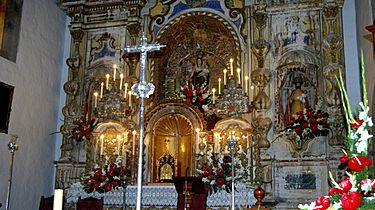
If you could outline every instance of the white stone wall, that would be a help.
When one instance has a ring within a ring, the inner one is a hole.
[[[23,4],[20,37],[16,64],[0,57],[0,81],[15,86],[9,129],[9,133],[19,135],[18,141],[20,148],[15,155],[13,181],[10,209],[16,210],[27,209],[38,209],[40,196],[44,195],[49,196],[53,194],[54,180],[55,135],[49,135],[57,129],[58,115],[61,111],[59,107],[61,71],[64,64],[63,60],[65,21],[65,16],[53,0],[24,0]],[[0,178],[0,202],[5,206],[6,193],[8,176],[3,174]],[[7,171],[10,153],[2,149],[0,155],[0,170]],[[6,138],[7,134],[2,136]]]

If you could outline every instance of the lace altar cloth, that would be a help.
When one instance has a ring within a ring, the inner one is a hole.
[[[147,207],[147,206],[158,207],[177,207],[177,199],[178,195],[174,186],[142,186],[142,206]],[[104,197],[104,204],[107,206],[122,206],[123,202],[123,189],[117,189],[103,194],[95,193],[88,194],[84,191],[80,185],[72,185],[66,192],[67,203],[76,203],[79,197],[83,198],[90,197],[95,197],[97,198]],[[246,207],[254,205],[256,200],[253,195],[253,190],[246,187],[243,183],[236,185],[235,202],[236,206],[241,207]],[[216,207],[231,206],[231,194],[224,191],[208,196],[207,203],[207,207]],[[136,202],[136,196],[137,186],[128,186],[126,189],[125,204],[128,206],[135,206]]]

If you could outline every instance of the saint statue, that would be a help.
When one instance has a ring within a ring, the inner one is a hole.
[[[293,79],[292,83],[294,84],[294,89],[291,93],[287,98],[287,104],[285,113],[284,117],[285,125],[291,119],[299,112],[304,110],[305,106],[308,104],[307,100],[306,95],[302,89],[303,79],[301,76],[298,76]]]
[[[209,79],[209,73],[210,73],[206,58],[204,57],[203,52],[199,53],[196,54],[198,54],[197,56],[196,63],[193,74],[192,75],[192,82],[194,86],[202,86],[204,83],[206,87],[207,85],[208,87]]]

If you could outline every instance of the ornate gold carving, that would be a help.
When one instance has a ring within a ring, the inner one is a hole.
[[[84,34],[85,33],[81,30],[71,30],[70,33],[72,37],[74,42],[81,42],[83,38]]]

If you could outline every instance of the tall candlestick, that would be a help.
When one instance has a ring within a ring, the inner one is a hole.
[[[233,77],[233,60],[231,57],[230,62],[230,66],[231,74]]]
[[[135,144],[136,136],[136,132],[134,129],[132,133],[133,134],[132,143],[132,178],[134,178],[134,173],[135,169],[134,171],[135,165]]]
[[[196,128],[196,152],[198,155],[199,151],[199,144],[200,140],[199,135],[200,129],[198,128]]]
[[[113,81],[117,80],[116,79],[116,72],[117,66],[115,63],[113,66]]]
[[[223,70],[224,74],[224,82],[223,80],[224,83],[224,87],[226,84],[226,77],[227,69],[225,69]]]
[[[218,94],[221,95],[221,78],[218,78]]]
[[[249,77],[247,76],[245,76],[245,85],[244,83],[245,89],[245,94],[249,93],[248,92],[248,83]]]
[[[132,92],[131,90],[128,91],[129,99],[128,100],[129,104],[128,104],[130,108],[131,106]]]
[[[54,196],[53,206],[53,210],[62,210],[63,200],[63,190],[61,189],[55,189]]]
[[[250,87],[251,93],[252,102],[254,100],[255,90],[254,92],[254,87],[252,84]]]
[[[100,138],[101,142],[100,151],[100,156],[104,155],[103,154],[104,148],[104,135],[101,135]]]
[[[116,154],[119,155],[120,153],[120,148],[121,140],[121,136],[119,135],[117,135],[117,143]]]
[[[98,92],[94,92],[94,98],[95,96],[94,104],[95,109],[97,106]]]
[[[214,87],[212,90],[213,95],[212,100],[213,104],[215,104],[215,94],[216,90]]]
[[[126,100],[127,97],[127,95],[128,91],[127,93],[128,89],[127,91],[128,87],[128,83],[125,83],[124,97]]]
[[[241,83],[241,69],[239,68],[237,68],[238,82],[239,86]]]
[[[123,80],[124,75],[121,73],[120,76],[120,88],[118,89],[122,90]]]
[[[108,74],[106,74],[106,88],[108,91],[109,87],[109,79],[110,75]]]
[[[103,96],[104,82],[102,82],[101,85],[100,94],[100,98],[104,97]]]

